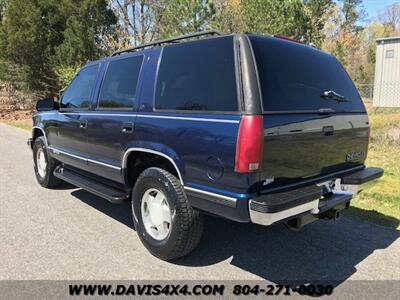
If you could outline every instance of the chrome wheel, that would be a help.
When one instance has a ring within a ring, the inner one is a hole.
[[[153,238],[157,240],[161,240],[165,239],[168,235],[170,231],[171,227],[171,211],[168,203],[164,194],[160,190],[153,188],[147,190],[144,194],[142,198],[141,207],[141,215],[146,232]]]
[[[36,156],[36,164],[38,173],[41,178],[45,178],[46,175],[47,163],[46,157],[43,148],[39,148],[37,151]]]

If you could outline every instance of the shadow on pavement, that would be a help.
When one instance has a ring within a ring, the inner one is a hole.
[[[133,229],[134,227],[133,221],[131,215],[131,210],[130,203],[118,204],[113,204],[108,201],[81,189],[71,192],[71,195],[77,198],[81,201],[89,205],[119,222]]]
[[[242,224],[218,218],[206,216],[204,234],[199,246],[188,256],[173,262],[175,264],[184,266],[199,267],[216,264],[224,260],[231,259],[231,264],[246,271],[278,284],[303,284],[313,282],[327,281],[335,286],[346,280],[357,271],[356,266],[376,250],[388,248],[400,236],[400,232],[395,230],[374,225],[370,223],[344,218],[337,221],[318,221],[308,225],[298,232],[289,230],[282,224],[266,227],[250,224]],[[112,218],[133,229],[129,204],[116,205],[82,190],[71,192],[78,199],[102,212]]]
[[[344,281],[357,271],[356,266],[376,250],[387,248],[400,236],[400,232],[367,223],[344,218],[337,221],[318,221],[305,227],[299,232],[289,230],[282,224],[266,227],[250,224],[240,224],[215,218],[208,218],[202,241],[198,248],[189,256],[181,259],[176,263],[188,266],[203,266],[213,264],[232,257],[231,264],[275,283],[282,284],[302,284],[323,281],[328,281],[335,286]]]
[[[54,190],[66,190],[77,189],[77,187],[64,181],[61,181],[61,184],[51,188]]]
[[[400,224],[400,220],[394,217],[386,215],[384,215],[375,210],[366,210],[352,206],[347,210],[345,212],[345,216],[349,216],[353,219],[364,221],[369,221],[380,225],[389,227],[393,228],[397,228]]]

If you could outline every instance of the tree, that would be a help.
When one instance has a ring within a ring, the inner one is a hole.
[[[83,63],[96,59],[109,53],[107,46],[103,41],[107,35],[113,34],[114,30],[114,25],[117,21],[115,16],[112,11],[108,8],[104,1],[89,1],[91,0],[82,1],[76,6],[77,0],[60,2],[60,11],[61,15],[68,16],[65,22],[66,26],[62,34],[62,43],[55,47],[55,54],[52,58],[52,65],[58,80],[58,87],[65,88]],[[68,13],[72,11],[76,12],[71,15]]]
[[[306,36],[305,40],[314,43],[317,47],[321,46],[323,41],[325,38],[324,29],[326,22],[328,18],[328,15],[333,5],[333,0],[305,0],[305,8],[308,18],[307,23],[308,21]]]
[[[391,5],[386,7],[383,11],[378,14],[378,18],[381,23],[390,28],[389,30],[394,31],[399,30],[400,32],[400,3],[395,3]]]
[[[246,32],[265,34],[280,34],[295,38],[307,43],[312,43],[318,46],[321,45],[324,38],[323,31],[325,21],[327,17],[327,13],[333,4],[332,0],[254,0],[250,1],[240,0],[220,0],[216,2],[216,15],[213,21],[213,26],[225,31]]]
[[[364,64],[363,56],[359,54],[364,51],[362,26],[360,26],[358,22],[363,15],[363,11],[361,7],[362,0],[342,0],[334,4],[324,27],[326,38],[323,43],[323,48],[337,57],[346,68],[353,80],[357,80],[362,77],[365,82],[365,68],[360,66]]]
[[[244,26],[243,22],[242,11],[241,4],[242,6],[242,0],[214,0],[214,6],[215,12],[211,20],[211,27],[219,30],[223,32],[239,32],[243,31]]]
[[[117,34],[108,38],[107,42],[110,48],[115,50],[145,43],[156,39],[169,37],[180,34],[196,31],[203,30],[208,27],[208,21],[211,20],[214,11],[212,1],[206,0],[123,0],[112,0],[111,5],[112,9],[118,17]]]
[[[156,27],[155,35],[159,38],[164,38],[168,37],[192,32],[201,31],[208,29],[210,20],[214,17],[215,10],[213,2],[208,0],[170,0],[165,2],[165,6],[161,7],[157,10],[155,27]]]
[[[359,7],[362,2],[362,0],[341,0],[342,3],[343,1],[343,5],[342,9],[344,17],[344,21],[342,25],[342,27],[345,31],[354,33],[358,31],[363,28],[357,24],[362,12]]]
[[[46,57],[52,49],[47,46],[56,43],[53,33],[48,26],[56,26],[57,20],[50,18],[54,10],[54,6],[46,2],[46,10],[35,3],[37,1],[20,1],[16,0],[9,2],[1,29],[0,49],[1,49],[3,63],[2,66],[8,68],[1,70],[0,74],[3,80],[9,80],[17,83],[21,88],[25,89],[29,88],[33,90],[46,89],[55,83],[54,74],[49,66],[49,62]]]
[[[332,54],[346,67],[348,64],[347,60],[345,47],[344,44],[339,41],[335,41],[334,47],[331,51]]]
[[[277,0],[254,0],[252,1],[242,1],[241,6],[241,13],[243,17],[243,31],[267,34],[280,34],[299,39],[304,39],[306,30],[306,21],[307,17],[304,10],[304,3],[300,0],[287,0],[283,1]]]
[[[149,40],[154,36],[154,30],[155,12],[158,6],[163,5],[164,0],[159,1],[155,0],[111,0],[111,7],[118,19],[117,28],[117,35],[112,36],[108,41],[109,44],[114,50],[144,43]]]
[[[4,13],[6,9],[7,0],[0,0],[0,23],[2,22],[4,15]]]
[[[99,42],[102,36],[111,29],[116,20],[111,10],[107,9],[107,3],[103,0],[61,0],[57,2],[50,0],[9,0],[0,32],[0,79],[13,82],[18,88],[29,91],[38,91],[43,95],[56,93],[60,87],[60,83],[57,79],[57,69],[72,65],[76,66],[99,57],[104,51]]]

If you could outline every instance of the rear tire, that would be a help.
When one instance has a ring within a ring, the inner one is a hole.
[[[59,164],[58,162],[48,155],[45,140],[43,136],[39,136],[35,141],[33,146],[33,150],[34,168],[36,178],[38,182],[42,187],[49,188],[54,187],[60,184],[62,181],[53,175],[54,170]]]
[[[144,171],[137,180],[132,193],[132,209],[135,228],[142,242],[152,255],[166,261],[172,260],[186,255],[192,251],[199,243],[203,230],[203,217],[200,212],[192,208],[187,199],[186,195],[180,182],[174,175],[162,169],[152,167]]]

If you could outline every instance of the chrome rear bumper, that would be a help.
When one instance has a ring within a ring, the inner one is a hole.
[[[283,192],[261,195],[249,201],[249,212],[251,221],[254,223],[267,226],[277,222],[289,220],[305,214],[313,216],[311,219],[317,219],[331,215],[336,216],[341,210],[349,207],[352,198],[359,190],[361,185],[372,180],[379,178],[383,175],[383,170],[379,168],[370,167],[345,176],[341,178],[334,179],[322,184],[309,186],[293,190]]]

